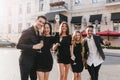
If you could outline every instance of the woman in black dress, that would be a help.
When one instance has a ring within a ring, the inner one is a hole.
[[[60,78],[59,80],[67,80],[68,73],[70,65],[70,60],[71,62],[70,55],[70,50],[71,40],[71,36],[69,34],[69,28],[67,23],[66,22],[62,22],[60,26],[59,38],[58,41],[59,39],[58,44],[57,42],[55,46],[57,46],[58,50],[57,59],[58,65],[59,63]]]
[[[54,42],[54,38],[55,37],[51,36],[52,31],[52,27],[51,27],[50,23],[46,23],[43,29],[43,38],[42,36],[43,44],[44,44],[42,48],[41,47],[41,52],[37,54],[37,68],[36,66],[37,70],[38,79],[41,80],[48,80],[49,74],[49,73],[52,69],[53,65],[53,60],[52,55],[50,51],[51,47],[52,48]]]
[[[72,41],[71,52],[71,60],[72,58],[71,65],[72,71],[74,75],[73,80],[81,80],[81,73],[83,70],[83,51],[84,53],[83,41],[81,33],[79,31],[75,31],[72,37]]]

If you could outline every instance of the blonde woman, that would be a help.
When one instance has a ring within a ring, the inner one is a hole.
[[[83,70],[83,56],[84,58],[83,53],[83,49],[84,51],[83,45],[83,41],[81,33],[79,31],[75,31],[73,34],[72,39],[71,53],[71,57],[72,61],[71,62],[71,66],[73,74],[73,80],[81,80],[81,73]]]

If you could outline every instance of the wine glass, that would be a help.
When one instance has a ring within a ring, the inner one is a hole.
[[[60,36],[60,43],[62,40],[62,36]]]
[[[39,29],[39,35],[41,38],[40,43],[43,44],[44,44],[43,38],[42,31],[43,30]],[[42,53],[41,49],[37,52]]]
[[[40,40],[40,43],[43,44],[45,42],[42,40]],[[37,52],[42,53],[41,49]]]
[[[76,63],[74,59],[73,64],[74,65],[78,64]]]

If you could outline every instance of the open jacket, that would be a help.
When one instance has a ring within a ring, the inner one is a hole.
[[[100,56],[101,56],[103,60],[105,60],[105,56],[101,46],[101,44],[105,44],[103,42],[103,38],[99,37],[101,36],[93,35],[93,40],[94,38],[95,44],[96,46]],[[84,57],[87,61],[89,54],[89,49],[87,41],[87,36],[84,40],[84,51],[85,49],[84,53]]]

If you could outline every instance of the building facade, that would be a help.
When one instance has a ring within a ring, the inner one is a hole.
[[[55,18],[56,14],[59,15],[59,20],[60,22],[65,20],[66,21],[68,22],[70,29],[71,34],[74,30],[77,30],[84,31],[87,25],[92,24],[94,27],[95,32],[97,32],[109,30],[113,31],[120,32],[120,0],[13,0],[9,6],[9,11],[7,17],[8,15],[7,22],[7,29],[8,29],[6,33],[7,33],[10,35],[14,34],[18,35],[24,30],[31,26],[34,22],[35,18],[40,15],[46,15],[46,16],[51,23],[53,27],[53,31],[55,31],[55,26],[56,20]],[[118,41],[119,41],[119,37],[115,37],[117,36],[113,37],[110,37],[110,41],[111,41],[115,44],[111,44],[114,46],[118,46],[120,45]],[[106,36],[105,38],[107,38]]]

